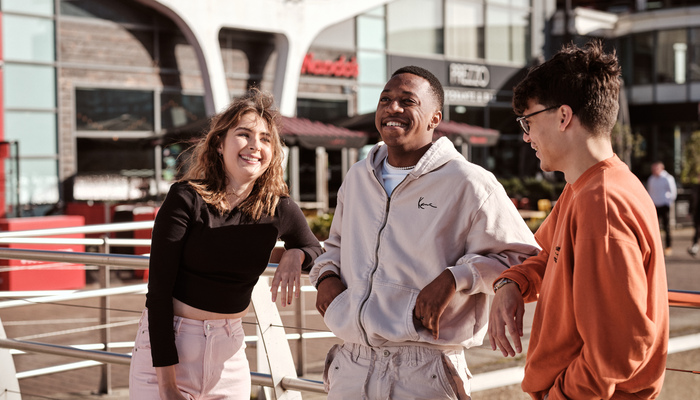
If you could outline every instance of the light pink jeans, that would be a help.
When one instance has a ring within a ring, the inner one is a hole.
[[[249,400],[251,393],[250,369],[245,353],[244,333],[241,319],[207,320],[203,321],[188,319],[175,316],[174,327],[179,363],[175,365],[177,385],[183,395],[189,400]],[[151,350],[148,327],[147,309],[143,311],[131,359],[129,385],[129,395],[131,400],[160,400],[156,371],[152,364]]]
[[[332,346],[327,356],[323,380],[328,394],[327,400],[345,399],[370,400],[427,400],[446,399],[465,400],[470,399],[470,374],[462,350],[446,350],[417,346],[369,347],[351,343]]]

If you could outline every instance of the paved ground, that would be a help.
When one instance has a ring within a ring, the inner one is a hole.
[[[8,337],[33,341],[58,344],[95,343],[99,342],[99,331],[87,329],[98,324],[99,300],[90,299],[57,304],[35,305],[12,309],[0,309],[0,316]],[[123,400],[128,398],[128,368],[124,366],[111,366],[111,395],[96,394],[100,385],[101,367],[90,367],[77,370],[21,379],[20,388],[23,400],[46,399],[88,399]],[[687,228],[674,232],[674,253],[666,258],[670,289],[700,291],[700,258],[694,259],[686,253],[692,231]],[[112,298],[110,307],[112,322],[124,324],[111,330],[111,342],[133,341],[137,321],[144,303],[144,295],[123,295]],[[472,371],[475,375],[504,368],[522,366],[525,358],[506,359],[491,351],[488,342],[480,348],[468,350],[467,357]],[[695,399],[700,391],[700,374],[668,371],[661,399]],[[700,333],[700,309],[671,308],[671,337]],[[307,342],[305,378],[319,380],[326,351],[338,339],[315,339]],[[25,354],[14,356],[16,368],[19,373],[55,365],[81,361],[65,357],[36,354]],[[667,364],[667,368],[700,371],[700,348],[670,355]],[[521,392],[519,384],[473,393],[473,399],[517,400],[530,398]],[[326,331],[325,325],[313,308],[314,292],[305,293],[307,305],[306,318],[307,328]],[[296,326],[293,311],[287,309],[282,311],[284,326]],[[251,313],[246,319],[246,335],[255,335],[254,317]],[[252,344],[247,350],[252,370],[256,370],[256,348]],[[325,399],[325,395],[304,393],[304,400]],[[297,342],[291,342],[292,353],[297,360]],[[531,320],[533,307],[529,306],[526,316]],[[119,348],[112,351],[129,352],[131,348]],[[121,284],[133,284],[134,280],[124,280]]]

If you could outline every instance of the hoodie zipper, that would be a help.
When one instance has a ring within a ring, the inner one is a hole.
[[[363,336],[365,343],[368,347],[371,347],[366,330],[365,329],[362,322],[362,315],[366,304],[372,292],[373,283],[373,279],[378,267],[379,258],[378,253],[380,242],[380,237],[387,224],[391,201],[391,196],[388,195],[385,208],[385,215],[380,228],[378,231],[377,236],[375,250],[375,263],[369,277],[368,287],[364,298],[362,301],[358,310],[357,321]],[[393,195],[398,188],[402,186],[410,174],[409,173],[394,189],[392,193]],[[383,185],[375,173],[372,173],[383,190],[385,190]]]

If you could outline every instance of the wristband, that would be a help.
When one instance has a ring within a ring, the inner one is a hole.
[[[499,279],[494,285],[494,293],[501,288],[507,284],[511,283],[515,283],[515,282],[511,280],[506,278],[501,278],[503,279]]]
[[[321,282],[329,278],[334,277],[340,279],[341,277],[337,274],[333,272],[333,273],[326,274],[319,278],[316,283],[315,287],[317,290]]]

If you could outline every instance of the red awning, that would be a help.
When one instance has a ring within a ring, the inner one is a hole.
[[[333,150],[344,148],[359,148],[367,143],[369,136],[366,132],[353,130],[303,118],[289,117],[282,116],[280,120],[281,124],[281,137],[287,146],[299,146],[311,149],[322,147]],[[201,137],[208,131],[210,119],[197,121],[184,126],[167,130],[163,138],[167,142],[183,141]]]
[[[319,147],[335,150],[346,148],[359,148],[368,142],[368,134],[365,132],[352,130],[316,121],[312,121],[304,118],[281,117],[281,136],[287,146],[299,146],[312,149]]]
[[[454,142],[458,142],[457,138],[461,138],[464,143],[471,146],[491,146],[496,144],[500,135],[499,130],[485,128],[464,123],[449,121],[442,121],[437,127],[434,132],[434,140],[445,135]],[[356,129],[367,130],[372,136],[381,140],[374,124],[375,116],[374,112],[365,114],[358,115],[339,122],[339,125],[352,129]]]
[[[500,135],[497,130],[451,121],[443,121],[435,128],[434,137],[446,136],[454,142],[457,137],[461,137],[468,145],[475,146],[491,146],[496,144]]]

